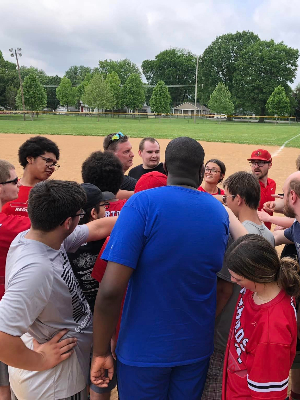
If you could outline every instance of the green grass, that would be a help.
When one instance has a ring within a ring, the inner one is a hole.
[[[193,119],[155,119],[124,117],[105,118],[101,117],[99,123],[96,117],[68,115],[41,115],[32,122],[29,116],[25,122],[22,115],[0,115],[0,133],[43,134],[59,134],[70,135],[103,136],[109,133],[121,131],[131,137],[141,137],[150,136],[158,139],[162,138],[171,139],[180,136],[188,136],[199,140],[215,142],[226,142],[246,144],[269,145],[281,145],[288,140],[299,134],[299,136],[286,145],[292,147],[300,148],[300,126],[298,123],[282,123],[280,124],[268,123],[261,124],[248,122],[233,122],[198,119],[195,125]]]

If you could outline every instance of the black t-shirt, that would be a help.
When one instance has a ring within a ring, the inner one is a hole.
[[[99,286],[99,282],[90,276],[97,258],[100,251],[106,239],[100,239],[102,240],[85,243],[79,247],[75,253],[67,253],[70,263],[74,273],[85,296],[90,306],[92,313],[94,310],[94,306]]]
[[[166,173],[163,167],[163,163],[159,163],[157,166],[151,169],[145,169],[143,168],[143,164],[141,164],[135,167],[130,170],[128,175],[131,177],[135,178],[137,180],[143,175],[149,172],[156,171],[166,174]]]
[[[125,175],[124,174],[124,178],[120,188],[121,190],[134,191],[136,184],[137,180],[132,177]]]

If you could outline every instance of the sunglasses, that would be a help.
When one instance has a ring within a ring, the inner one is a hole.
[[[119,132],[115,134],[110,138],[110,140],[109,145],[113,143],[114,141],[118,141],[119,140],[126,135],[122,134],[124,133]]]
[[[15,185],[17,185],[19,179],[18,178],[17,176],[15,179],[4,182],[0,182],[0,184],[4,184],[2,185],[12,183]]]

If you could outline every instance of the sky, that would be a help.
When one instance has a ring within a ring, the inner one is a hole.
[[[22,48],[21,65],[32,66],[43,70],[49,75],[63,76],[66,70],[72,65],[97,66],[99,60],[110,59],[117,60],[128,58],[140,67],[143,60],[154,59],[159,52],[172,47],[185,48],[197,55],[201,55],[205,49],[217,36],[238,31],[249,30],[254,32],[263,40],[283,41],[288,46],[300,49],[299,0],[150,0],[146,1],[136,0],[80,0],[1,0],[0,48],[5,59],[13,61],[10,57],[9,48]],[[300,81],[300,70],[292,86],[295,87]]]

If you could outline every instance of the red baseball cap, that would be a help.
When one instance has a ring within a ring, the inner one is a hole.
[[[250,158],[246,160],[249,160],[247,161],[256,160],[261,160],[265,161],[272,162],[272,158],[270,153],[266,150],[260,149],[253,151]]]
[[[145,174],[141,176],[139,180],[137,181],[134,192],[136,193],[145,190],[157,187],[166,186],[167,184],[167,176],[164,174],[157,171],[153,171]]]

